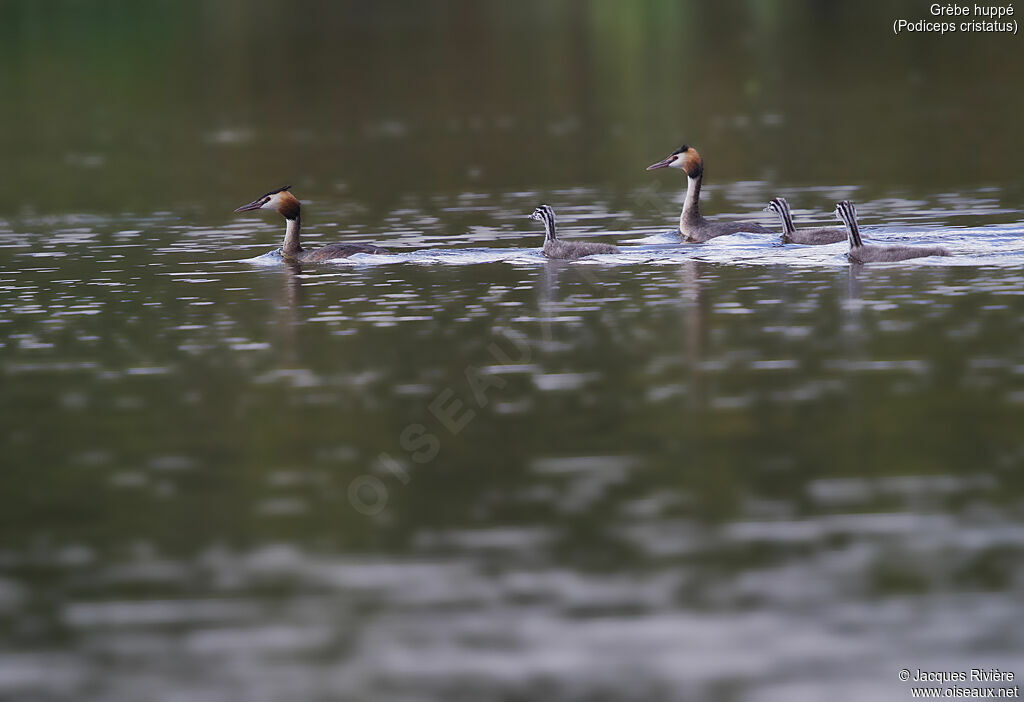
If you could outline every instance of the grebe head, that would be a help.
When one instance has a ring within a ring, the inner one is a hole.
[[[762,211],[771,211],[781,217],[785,217],[785,213],[789,209],[788,204],[785,198],[777,197],[772,199],[769,203]]]
[[[553,209],[548,205],[539,205],[528,218],[537,221],[544,222],[549,221],[554,222],[555,218]]]
[[[790,207],[785,198],[777,197],[772,199],[764,210],[774,212],[779,218],[783,227],[783,240],[785,241],[788,235],[794,234],[796,230],[793,222]]]
[[[860,234],[855,205],[849,200],[837,202],[835,212],[838,219],[843,222],[847,229],[848,238],[851,248],[855,248],[863,246],[862,240]]]
[[[549,205],[543,204],[535,209],[529,217],[530,219],[544,223],[545,227],[545,242],[557,240],[555,217],[554,211]]]
[[[238,213],[260,209],[274,210],[289,220],[298,218],[300,211],[300,202],[289,191],[290,185],[276,189],[265,194],[253,201],[236,209],[234,212]]]
[[[703,161],[696,149],[685,144],[673,152],[666,158],[647,167],[648,171],[667,167],[681,169],[691,178],[696,178],[702,175],[703,167]]]
[[[836,215],[839,220],[845,223],[856,223],[857,221],[856,209],[854,204],[848,200],[837,202],[835,212]]]

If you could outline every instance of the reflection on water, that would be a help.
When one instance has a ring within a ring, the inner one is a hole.
[[[1019,225],[949,226],[934,199],[866,202],[878,220],[897,221],[913,210],[920,228],[879,227],[874,236],[950,242],[960,257],[910,265],[849,267],[837,247],[782,247],[766,236],[725,237],[703,246],[661,244],[660,214],[633,212],[585,191],[560,193],[567,236],[638,241],[623,253],[580,265],[542,259],[539,235],[522,216],[535,195],[497,193],[474,201],[476,228],[448,238],[450,199],[402,210],[422,228],[398,233],[399,257],[356,257],[340,265],[255,266],[246,259],[273,246],[277,223],[239,222],[215,232],[162,217],[11,219],[0,236],[11,264],[0,278],[4,384],[0,625],[9,649],[0,655],[0,691],[21,698],[72,699],[276,699],[625,698],[816,699],[836,687],[879,700],[903,695],[890,681],[893,664],[942,669],[966,658],[1010,670],[1020,661],[1019,603],[1024,400]]]
[[[890,12],[919,12],[913,3],[439,3],[253,3],[126,3],[118,8],[13,1],[0,24],[0,127],[0,456],[0,697],[22,700],[742,700],[907,700],[897,670],[1021,666],[1024,505],[1024,224],[1019,169],[1021,92],[1011,90],[1022,59],[997,38],[889,38]],[[832,224],[835,200],[856,200],[867,239],[947,245],[955,256],[851,268],[843,246],[779,246],[776,236],[734,236],[682,246],[670,234],[683,199],[678,178],[647,175],[642,167],[684,138],[700,145],[708,166],[704,213],[776,223],[760,210],[773,195],[787,196],[801,225]],[[236,202],[294,178],[309,248],[336,241],[375,241],[398,256],[357,256],[335,265],[286,265],[272,253],[284,235],[281,220],[233,217]],[[542,231],[525,217],[541,201],[556,208],[564,237],[619,243],[623,252],[570,264],[541,257]]]

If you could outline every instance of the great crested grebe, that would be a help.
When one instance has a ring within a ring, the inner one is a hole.
[[[848,257],[851,262],[861,263],[874,262],[892,262],[921,257],[936,256],[951,256],[950,252],[942,246],[872,245],[865,245],[861,240],[855,207],[852,202],[845,200],[837,203],[835,212],[837,216],[845,225],[847,231],[850,247]]]
[[[794,226],[791,211],[788,203],[785,198],[777,197],[771,200],[765,210],[775,212],[780,218],[783,228],[781,239],[782,243],[790,243],[812,245],[836,243],[845,240],[847,236],[845,228],[841,227],[824,227],[806,228],[797,230]]]
[[[384,254],[390,253],[387,249],[369,244],[349,244],[335,243],[311,250],[304,250],[300,244],[300,201],[289,192],[291,186],[284,186],[263,195],[250,203],[237,208],[234,212],[238,213],[261,209],[275,210],[286,219],[286,233],[281,251],[284,258],[305,262],[320,262],[349,257],[355,253]]]
[[[570,242],[559,240],[556,233],[555,213],[550,206],[542,204],[533,211],[529,218],[544,223],[546,232],[543,253],[549,258],[557,259],[574,260],[594,254],[603,254],[616,253],[620,250],[614,245],[592,242]]]
[[[699,200],[703,171],[703,161],[696,149],[687,145],[683,145],[663,160],[648,166],[647,171],[668,167],[681,169],[687,174],[687,191],[679,222],[679,232],[684,242],[704,242],[714,237],[741,232],[762,233],[770,233],[769,229],[759,223],[749,222],[716,222],[705,219],[699,212]]]

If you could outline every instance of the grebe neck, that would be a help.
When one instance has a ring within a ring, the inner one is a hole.
[[[545,234],[545,242],[553,241],[557,241],[558,239],[556,231],[556,225],[553,213],[545,212],[544,216]]]
[[[850,248],[855,249],[863,246],[862,240],[860,234],[855,207],[850,201],[843,201],[837,204],[837,213],[841,221],[845,224],[847,231]]]
[[[699,209],[699,200],[702,178],[702,174],[695,177],[687,176],[687,189],[684,204],[680,218],[680,230],[682,231],[685,225],[699,222],[702,218]]]
[[[864,246],[859,231],[859,225],[855,217],[846,223],[848,231],[848,236],[851,248],[858,248]]]
[[[782,209],[782,213],[783,227],[786,234],[795,234],[795,226],[793,222],[791,211],[787,203]]]
[[[287,255],[294,255],[299,253],[303,250],[300,245],[300,216],[298,214],[293,218],[287,218],[286,232],[282,252]]]

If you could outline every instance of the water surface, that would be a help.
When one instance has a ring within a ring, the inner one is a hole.
[[[1023,57],[1004,37],[907,40],[886,35],[892,12],[923,12],[914,2],[869,9],[856,4],[446,3],[428,6],[310,3],[296,19],[277,3],[59,5],[14,2],[0,31],[9,99],[0,108],[6,167],[0,182],[0,697],[22,700],[819,700],[908,699],[898,669],[1020,668],[1024,534],[1024,216],[1018,164],[1020,91],[1006,90]],[[698,144],[708,163],[705,214],[775,223],[761,208],[776,194],[789,198],[801,223],[832,224],[835,200],[855,199],[867,239],[946,245],[955,256],[851,268],[843,246],[781,246],[774,235],[738,235],[682,246],[669,235],[683,198],[679,174],[642,170],[684,140]],[[291,179],[302,202],[305,244],[371,240],[398,252],[327,265],[285,266],[267,254],[281,244],[280,218],[230,210]],[[540,201],[555,207],[564,236],[620,244],[622,253],[569,264],[541,257],[542,231],[526,217]],[[869,37],[876,51],[852,51]]]

